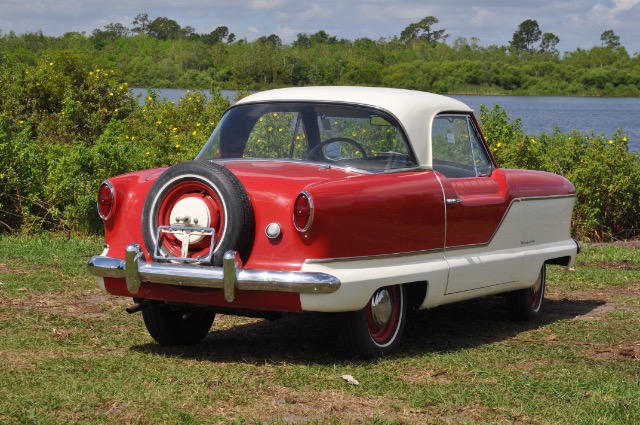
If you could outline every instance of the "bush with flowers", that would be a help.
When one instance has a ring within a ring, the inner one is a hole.
[[[114,71],[100,68],[88,69],[77,59],[65,53],[31,66],[8,63],[0,65],[0,151],[0,232],[36,232],[46,230],[91,233],[100,231],[101,226],[95,212],[95,193],[101,181],[111,176],[143,168],[166,166],[194,157],[229,104],[216,89],[209,100],[199,92],[189,93],[177,105],[158,99],[157,93],[149,92],[142,105],[133,95],[127,84],[120,81]]]

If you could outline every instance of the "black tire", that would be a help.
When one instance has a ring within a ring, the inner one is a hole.
[[[207,310],[188,310],[161,304],[153,304],[142,310],[143,319],[146,327],[149,333],[156,342],[165,346],[188,345],[197,344],[203,340],[209,331],[215,318],[215,313]]]
[[[343,348],[348,355],[368,359],[390,355],[396,350],[400,342],[405,326],[407,307],[405,288],[400,285],[378,288],[371,298],[366,307],[359,311],[344,313],[340,316],[341,320],[339,331],[340,341]]]
[[[536,319],[540,316],[543,302],[546,284],[546,269],[544,264],[536,281],[533,286],[526,288],[509,292],[506,295],[507,307],[509,318],[514,321],[531,321]]]
[[[248,195],[238,178],[222,165],[206,161],[187,161],[169,168],[154,182],[146,198],[142,214],[142,230],[145,246],[152,257],[156,246],[157,226],[171,224],[171,212],[177,201],[186,198],[197,198],[200,205],[207,209],[211,222],[202,227],[214,227],[216,241],[210,261],[201,261],[200,264],[221,266],[224,253],[229,250],[236,250],[244,263],[248,258],[252,244],[254,232],[254,215]],[[210,237],[206,237],[189,247],[187,257],[194,259],[206,256],[210,250]],[[161,253],[175,257],[183,257],[180,249],[182,244],[178,239],[169,235],[163,241]]]

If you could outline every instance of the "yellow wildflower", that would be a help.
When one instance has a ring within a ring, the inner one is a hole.
[[[197,131],[194,130],[192,133],[193,136],[196,136],[197,132]]]
[[[180,144],[176,144],[175,147],[177,149],[181,148],[180,147]]]
[[[613,140],[609,140],[608,143],[611,145],[614,143]]]

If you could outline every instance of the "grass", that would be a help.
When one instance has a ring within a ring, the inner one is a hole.
[[[140,315],[128,316],[123,310],[131,301],[108,296],[100,291],[84,266],[90,256],[101,251],[100,241],[43,237],[0,237],[0,423],[232,423],[363,423],[386,424],[411,423],[563,423],[588,424],[603,423],[640,424],[640,252],[636,243],[585,246],[573,270],[549,267],[544,319],[532,324],[508,322],[503,299],[496,297],[447,306],[411,314],[398,355],[370,363],[345,358],[334,340],[331,319],[316,315],[293,317],[273,322],[219,315],[206,341],[194,347],[164,348],[155,344],[145,331]],[[349,385],[341,378],[345,373],[354,376],[361,385]]]

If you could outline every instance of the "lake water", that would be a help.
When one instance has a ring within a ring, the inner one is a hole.
[[[629,150],[640,152],[640,98],[577,97],[551,96],[491,96],[469,95],[450,95],[452,97],[462,101],[472,108],[478,113],[481,104],[491,109],[497,103],[504,109],[511,119],[521,118],[522,127],[525,133],[532,135],[543,133],[552,133],[557,126],[562,133],[569,133],[574,130],[584,133],[604,134],[610,138],[618,128],[629,138]],[[159,94],[161,98],[176,102],[187,93],[183,89],[159,89]],[[225,90],[221,93],[233,102],[235,91]],[[134,94],[146,94],[146,89],[133,88]],[[205,89],[204,94],[209,94]]]

